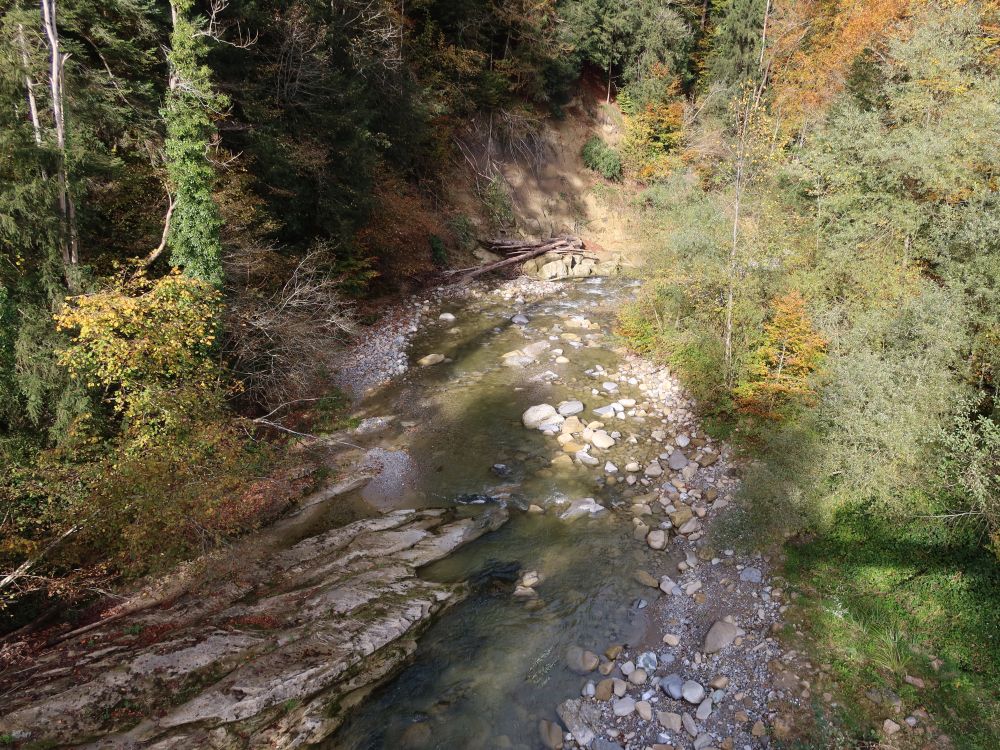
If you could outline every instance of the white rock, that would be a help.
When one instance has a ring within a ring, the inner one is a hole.
[[[583,403],[578,400],[571,400],[567,401],[564,401],[559,404],[557,410],[560,415],[567,417],[581,413],[584,409]]]
[[[600,449],[607,449],[613,447],[615,444],[615,440],[609,435],[605,431],[601,430],[594,433],[591,443],[596,447]]]
[[[556,418],[561,423],[562,419],[555,408],[549,404],[539,404],[529,407],[522,415],[522,421],[525,427],[532,429],[536,429],[547,423],[552,423]]]
[[[684,700],[692,704],[700,704],[705,698],[705,690],[703,686],[693,680],[689,680],[683,683],[681,690],[681,694]]]

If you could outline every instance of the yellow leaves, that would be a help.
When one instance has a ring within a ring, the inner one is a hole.
[[[821,364],[828,341],[814,329],[805,309],[805,301],[796,290],[772,300],[772,319],[765,325],[763,341],[755,353],[749,379],[736,388],[737,401],[742,412],[779,420],[784,407],[798,403],[808,403],[816,396],[809,379]]]
[[[160,408],[150,402],[151,395],[186,387],[207,388],[217,375],[209,351],[214,341],[215,321],[220,299],[217,291],[207,283],[175,273],[152,281],[142,273],[117,277],[104,290],[70,298],[54,316],[57,329],[73,332],[72,344],[58,354],[59,361],[74,378],[85,375],[88,388],[103,387],[108,389],[115,409],[127,415]]]

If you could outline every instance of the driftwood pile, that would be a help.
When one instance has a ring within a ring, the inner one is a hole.
[[[448,274],[460,276],[455,283],[464,283],[478,276],[517,264],[521,264],[535,257],[552,254],[558,255],[583,252],[585,248],[583,241],[578,237],[567,235],[539,241],[533,241],[510,239],[497,239],[486,241],[486,246],[492,253],[506,255],[503,259],[472,268],[452,270]]]

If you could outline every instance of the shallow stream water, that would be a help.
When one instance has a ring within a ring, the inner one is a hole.
[[[611,643],[642,643],[647,637],[646,589],[632,579],[635,570],[652,566],[652,551],[632,541],[629,519],[611,511],[566,522],[557,516],[560,504],[587,496],[612,509],[643,489],[605,484],[604,462],[608,456],[621,467],[630,454],[624,441],[596,466],[552,469],[549,461],[560,453],[556,439],[522,426],[521,415],[530,405],[578,398],[587,406],[581,420],[596,419],[590,410],[614,400],[614,396],[591,394],[602,378],[585,373],[598,365],[613,372],[622,357],[612,333],[616,307],[635,291],[632,282],[598,279],[563,283],[553,295],[519,304],[493,295],[445,304],[411,346],[411,360],[436,351],[450,359],[433,367],[413,368],[408,376],[363,404],[366,415],[395,415],[370,455],[382,465],[382,474],[361,492],[364,502],[381,509],[503,502],[511,507],[511,520],[502,528],[422,571],[427,578],[447,582],[469,582],[471,593],[422,634],[413,663],[368,699],[323,747],[332,749],[419,748],[540,748],[538,720],[555,718],[555,707],[565,699],[578,696],[586,679],[567,668],[566,650],[575,645],[600,653]],[[561,350],[570,363],[556,364],[551,349],[526,368],[503,367],[501,355],[542,339]],[[537,600],[512,596],[517,573],[532,570],[541,574]],[[572,316],[584,316],[600,326],[599,331],[567,327]],[[529,503],[548,509],[544,515],[525,512]],[[453,323],[435,320],[441,311],[455,314]],[[619,396],[642,397],[625,383]],[[517,313],[530,318],[525,326],[510,322]],[[576,343],[562,338],[564,332],[580,336]]]

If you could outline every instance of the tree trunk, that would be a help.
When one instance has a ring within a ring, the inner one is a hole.
[[[612,63],[609,55],[608,75],[608,79],[607,94],[606,103],[610,103],[611,90],[612,84]]]
[[[40,147],[42,144],[42,138],[41,129],[36,99],[34,93],[34,88],[35,84],[31,75],[30,64],[23,26],[22,24],[18,24],[17,28],[18,32],[18,41],[23,67],[30,116],[36,145]]]
[[[763,22],[762,36],[761,41],[761,50],[759,62],[759,67],[763,68],[765,56],[767,31],[769,15],[771,7],[771,0],[767,0]]]
[[[65,266],[73,266],[79,264],[79,245],[76,225],[75,206],[71,193],[67,167],[67,155],[64,98],[64,77],[65,63],[69,56],[61,52],[56,22],[56,0],[41,0],[44,26],[50,49],[50,83],[52,106],[58,156],[57,178],[58,182],[58,199],[62,222],[61,252]]]

